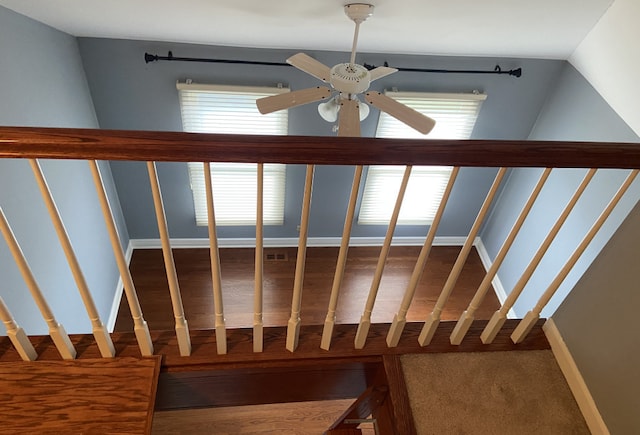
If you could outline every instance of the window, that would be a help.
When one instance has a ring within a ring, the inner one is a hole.
[[[430,224],[434,217],[445,189],[452,167],[424,167],[414,166],[407,187],[398,219],[398,224],[409,225]],[[369,166],[358,220],[358,224],[388,224],[392,214],[405,170],[405,166]]]
[[[487,95],[475,94],[447,94],[392,92],[385,92],[386,95],[435,119],[437,124],[428,135],[424,135],[381,111],[376,134],[376,137],[397,138],[468,139],[471,135],[482,103]],[[431,224],[444,193],[452,168],[448,167],[414,166],[409,181],[398,220],[399,225]],[[358,220],[358,224],[389,224],[405,168],[401,166],[371,166],[368,170]]]
[[[266,115],[260,114],[256,107],[256,99],[289,91],[283,88],[246,87],[207,85],[187,83],[177,83],[184,131],[204,133],[287,135],[288,119],[288,111],[281,111]],[[256,211],[257,164],[210,163],[217,225],[255,225]],[[264,164],[264,201],[263,208],[265,225],[282,225],[284,218],[284,206],[286,165],[276,164]],[[199,163],[187,163],[193,196],[197,225],[206,226],[208,222],[204,176],[204,164]]]

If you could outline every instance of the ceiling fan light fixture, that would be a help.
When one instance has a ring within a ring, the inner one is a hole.
[[[319,104],[318,107],[318,112],[322,118],[326,121],[331,123],[337,121],[340,108],[340,96],[335,96],[327,101]],[[352,96],[352,99],[357,101],[359,109],[359,117],[360,121],[365,120],[368,116],[370,112],[369,106],[365,103],[359,100],[356,96]]]
[[[361,121],[365,120],[368,116],[370,112],[370,108],[367,104],[363,102],[359,102],[359,117],[360,121]]]
[[[338,114],[340,106],[337,100],[337,97],[333,97],[326,102],[318,104],[318,112],[323,119],[328,122],[336,122],[338,118]]]

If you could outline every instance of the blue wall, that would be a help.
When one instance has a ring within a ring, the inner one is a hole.
[[[636,142],[640,140],[591,86],[571,65],[566,64],[529,137],[533,140],[603,141]],[[530,310],[573,252],[629,172],[621,170],[600,170],[594,178],[557,236],[514,307],[515,314],[520,317]],[[505,289],[509,293],[562,211],[586,172],[586,169],[556,169],[552,173],[498,273],[499,278]],[[519,169],[512,171],[493,210],[492,215],[483,230],[481,236],[490,256],[494,258],[539,176],[542,169]],[[636,180],[623,199],[595,238],[542,314],[546,317],[550,316],[568,293],[640,197],[640,180]]]
[[[2,55],[0,74],[0,125],[97,128],[98,126],[76,39],[0,6],[0,51]],[[26,160],[1,159],[0,167],[0,203],[54,313],[70,334],[91,332],[89,321],[30,168]],[[118,274],[88,166],[84,161],[48,161],[41,161],[43,170],[75,249],[80,263],[102,318],[106,322],[111,310],[118,279]],[[21,326],[30,334],[46,334],[48,330],[9,252],[4,239],[0,238],[0,294]],[[123,242],[129,242],[119,207],[108,163],[103,162],[100,166],[105,177],[111,200],[116,206]]]
[[[80,49],[101,128],[112,129],[169,130],[178,131],[182,129],[175,82],[189,78],[201,83],[272,86],[280,82],[295,90],[319,85],[317,80],[293,68],[277,66],[245,66],[223,64],[176,62],[144,63],[144,52],[165,55],[170,49],[175,56],[282,62],[297,51],[293,50],[260,50],[157,42],[79,38]],[[533,126],[546,94],[565,62],[545,60],[386,55],[365,53],[358,55],[358,62],[380,65],[387,61],[392,66],[412,68],[493,69],[498,62],[504,70],[522,66],[523,78],[499,76],[458,74],[446,75],[400,72],[374,82],[373,88],[380,90],[396,87],[403,91],[467,92],[478,90],[488,94],[472,137],[480,139],[525,139]],[[335,237],[341,235],[354,168],[333,166],[318,168],[315,179],[309,234],[313,237]],[[131,238],[158,238],[148,178],[143,163],[110,162]],[[442,236],[464,236],[469,230],[496,173],[496,169],[462,169],[437,235]],[[196,227],[186,164],[171,163],[157,165],[165,203],[170,235],[176,238],[207,238],[206,227]],[[297,237],[296,227],[299,223],[305,167],[289,166],[287,170],[285,225],[265,228],[265,237]],[[318,115],[315,104],[289,110],[289,135],[333,135],[330,124],[323,121]],[[254,227],[223,227],[218,230],[219,237],[254,237]],[[328,65],[344,62],[349,54],[333,52],[308,52],[314,57]],[[353,237],[385,236],[386,226],[354,226]],[[402,226],[395,231],[398,236],[424,236],[428,229],[423,226]],[[373,110],[362,126],[363,136],[374,136],[378,112]]]

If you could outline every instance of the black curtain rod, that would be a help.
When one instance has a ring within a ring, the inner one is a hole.
[[[273,62],[251,61],[204,58],[182,57],[175,57],[170,50],[167,56],[162,56],[145,53],[144,58],[146,63],[158,61],[173,61],[194,62],[217,63],[234,64],[253,65],[276,66],[291,66],[290,64],[281,62]],[[493,70],[459,70],[437,69],[407,68],[395,68],[400,71],[405,72],[444,73],[479,74],[497,74],[513,76],[519,78],[522,74],[522,69],[520,68],[509,70],[503,70],[497,64]],[[363,66],[370,70],[374,69],[376,65],[370,65],[365,63]],[[390,66],[385,61],[384,66]]]

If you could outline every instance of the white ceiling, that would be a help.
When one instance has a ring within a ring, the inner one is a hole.
[[[75,36],[152,40],[249,47],[350,51],[354,25],[343,13],[343,5],[351,2],[346,0],[94,0],[0,0],[1,5]],[[396,53],[525,57],[567,59],[607,10],[613,0],[371,0],[376,12],[360,29],[359,51]]]

